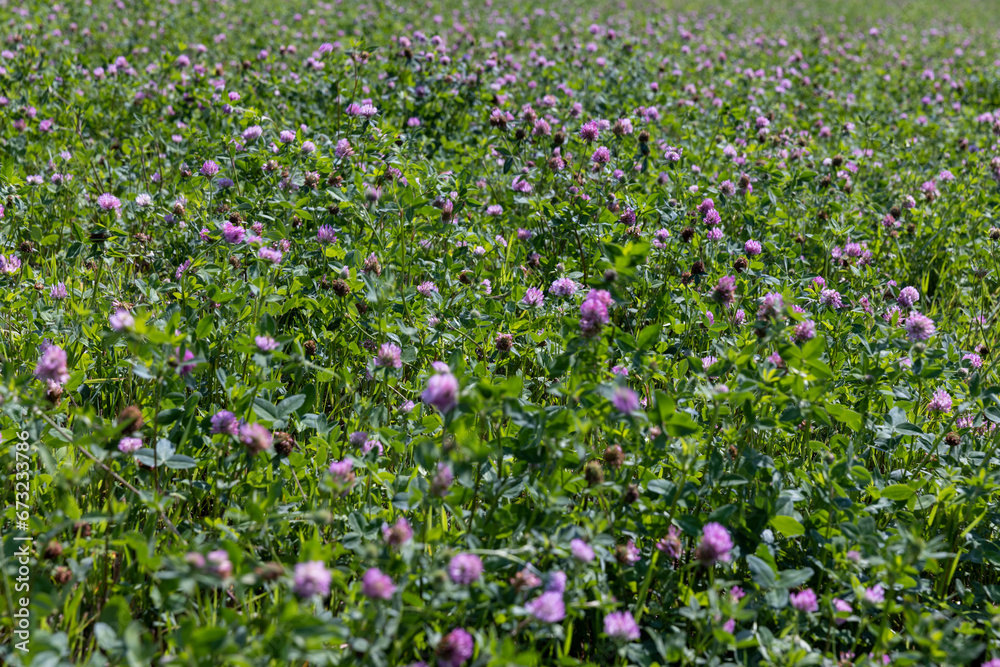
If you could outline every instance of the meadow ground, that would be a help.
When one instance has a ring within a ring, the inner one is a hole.
[[[45,3],[0,1],[0,421],[3,471],[0,662],[11,665],[334,665],[475,667],[517,665],[1000,665],[1000,413],[999,358],[1000,22],[993,2],[806,1],[451,3],[206,1]]]

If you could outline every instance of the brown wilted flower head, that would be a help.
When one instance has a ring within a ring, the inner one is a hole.
[[[121,410],[117,419],[118,426],[122,428],[122,434],[131,434],[141,429],[144,423],[141,409],[136,405],[129,405]]]
[[[618,469],[622,466],[625,460],[625,455],[620,445],[615,444],[607,447],[603,455],[604,463],[610,468]]]
[[[380,276],[382,270],[380,262],[377,256],[372,252],[365,260],[363,264],[362,270],[367,273],[373,273],[377,276]]]
[[[52,540],[45,546],[42,557],[48,560],[53,560],[60,557],[63,553],[63,546],[58,540]]]
[[[258,578],[263,581],[273,581],[279,578],[285,572],[285,568],[279,563],[271,561],[255,568],[255,573]]]
[[[499,334],[495,340],[495,344],[498,351],[506,353],[510,351],[513,347],[513,338],[511,334]]]
[[[48,402],[54,406],[58,406],[61,401],[63,393],[63,386],[54,383],[50,383],[46,392],[46,398]]]
[[[526,568],[519,571],[510,579],[510,583],[516,592],[520,592],[538,587],[542,583],[540,578],[535,574]]]
[[[280,455],[286,457],[292,452],[295,447],[295,440],[293,436],[286,432],[282,431],[276,431],[273,435],[273,443],[275,451]]]
[[[594,486],[604,482],[604,477],[603,470],[599,461],[593,460],[587,463],[584,469],[584,476],[587,482],[590,486]]]

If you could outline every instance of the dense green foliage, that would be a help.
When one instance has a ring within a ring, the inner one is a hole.
[[[995,38],[970,0],[940,23],[932,7],[839,2],[827,16],[732,1],[717,10],[473,3],[445,11],[420,5],[251,2],[4,4],[0,68],[0,337],[4,486],[0,660],[13,665],[642,665],[971,665],[1000,657],[1000,513],[998,353],[1000,96]]]

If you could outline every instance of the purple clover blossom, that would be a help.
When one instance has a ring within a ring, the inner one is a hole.
[[[381,529],[384,541],[391,546],[398,546],[411,540],[413,535],[412,529],[409,523],[405,517],[400,517],[394,525],[390,526],[384,522]]]
[[[772,292],[765,295],[758,309],[757,315],[758,319],[770,319],[778,317],[782,313],[784,306],[782,294],[776,292]]]
[[[865,601],[870,604],[875,605],[882,603],[885,599],[885,592],[883,587],[880,583],[866,589],[863,596]]]
[[[532,185],[527,181],[520,178],[520,177],[516,177],[512,182],[511,186],[513,190],[522,194],[530,194],[533,189]]]
[[[983,363],[982,358],[977,354],[973,353],[969,353],[962,356],[962,361],[968,361],[971,367],[977,369],[981,369]]]
[[[262,259],[276,265],[282,261],[283,253],[279,250],[265,246],[259,249],[258,256]]]
[[[900,290],[900,292],[897,298],[897,302],[901,308],[912,308],[919,299],[920,297],[919,292],[915,287],[907,286]]]
[[[400,347],[392,343],[382,343],[375,359],[375,367],[382,367],[399,369],[402,365],[401,356],[402,351]]]
[[[378,114],[378,110],[373,104],[364,104],[360,105],[352,105],[356,107],[354,115],[369,119]]]
[[[142,448],[143,443],[141,438],[137,437],[124,437],[119,440],[118,447],[119,451],[126,454],[132,454]]]
[[[361,447],[361,452],[363,456],[374,450],[377,451],[377,456],[382,456],[384,453],[384,447],[380,441],[376,438],[365,441]]]
[[[789,596],[789,602],[792,607],[799,611],[809,613],[816,612],[819,608],[816,594],[811,588],[807,588],[798,593],[791,593]]]
[[[600,128],[598,124],[594,121],[589,121],[584,123],[579,132],[582,139],[589,143],[597,140],[599,136]]]
[[[353,471],[353,462],[346,458],[339,461],[332,461],[329,466],[327,471],[333,479],[335,484],[340,486],[349,487],[353,482],[355,478]]]
[[[242,227],[226,221],[222,227],[223,238],[225,242],[234,245],[242,243],[244,241],[246,234],[246,230]]]
[[[633,390],[626,386],[619,385],[615,387],[614,392],[611,398],[611,403],[618,412],[624,414],[631,414],[639,410],[639,396]]]
[[[542,594],[525,605],[525,609],[536,619],[545,623],[558,623],[565,619],[565,606],[561,592],[549,591]]]
[[[180,347],[174,347],[174,357],[181,357],[177,361],[177,374],[181,376],[189,375],[195,369],[195,364],[189,364],[188,362],[194,359],[194,353],[190,350],[184,350],[184,354],[182,356]]]
[[[545,589],[548,592],[565,593],[568,577],[564,571],[559,570],[551,573],[548,577]]]
[[[612,612],[606,615],[603,622],[604,627],[604,631],[613,641],[620,642],[635,641],[639,639],[640,635],[640,629],[631,613],[626,611],[620,612]]]
[[[345,137],[337,141],[334,152],[336,158],[343,159],[354,155],[354,151],[349,142]]]
[[[447,370],[443,372],[439,370],[428,379],[428,384],[421,397],[424,402],[434,407],[443,413],[447,413],[456,406],[459,387],[457,379]]]
[[[175,272],[175,280],[180,280],[182,275],[191,267],[192,261],[191,259],[187,259],[183,263],[179,265]]]
[[[928,317],[918,312],[914,312],[906,319],[905,326],[906,332],[908,337],[911,342],[918,342],[927,340],[935,334],[936,328],[934,322]]]
[[[200,169],[200,173],[204,176],[210,178],[218,174],[220,170],[220,166],[215,162],[211,160],[205,161]]]
[[[11,275],[18,272],[21,267],[21,260],[16,255],[12,255],[8,258],[3,255],[0,255],[0,273],[8,274]]]
[[[585,563],[589,563],[594,559],[595,555],[593,550],[586,542],[579,538],[575,538],[570,543],[570,550],[573,556],[578,560]]]
[[[229,577],[232,573],[233,566],[229,558],[228,552],[221,549],[208,552],[206,556],[207,565],[206,569],[217,576],[224,579]]]
[[[450,560],[448,567],[449,578],[455,583],[461,585],[468,585],[479,579],[483,571],[483,563],[478,555],[466,553],[459,553]]]
[[[109,317],[109,323],[113,331],[119,332],[130,329],[136,324],[134,318],[126,309],[119,309]]]
[[[533,287],[529,287],[526,291],[521,302],[530,307],[536,307],[541,306],[544,302],[544,295],[540,289]]]
[[[665,554],[670,558],[677,559],[681,556],[683,547],[680,538],[680,532],[678,528],[674,526],[670,526],[667,535],[656,543],[656,548]]]
[[[249,454],[252,456],[271,449],[273,440],[272,435],[263,425],[256,423],[245,423],[239,426],[238,437],[247,449]]]
[[[362,593],[370,599],[387,600],[391,599],[396,590],[396,588],[390,576],[383,573],[377,568],[370,568],[364,574],[362,578]]]
[[[847,613],[849,614],[853,612],[853,608],[849,603],[842,599],[838,598],[834,598],[832,602],[834,610],[836,614]],[[847,622],[847,619],[837,617],[834,622],[838,625],[842,625]]]
[[[596,148],[591,157],[591,161],[596,165],[604,165],[609,163],[611,159],[611,155],[609,149],[603,146],[600,146]]]
[[[617,555],[620,561],[628,565],[633,565],[637,563],[641,560],[641,552],[632,539],[629,539],[627,543],[618,547]]]
[[[43,351],[37,364],[33,375],[40,380],[58,385],[62,385],[69,380],[69,373],[67,367],[67,354],[61,347],[54,345],[49,345]]]
[[[842,298],[840,294],[836,290],[830,289],[823,289],[820,294],[819,302],[822,306],[834,309],[839,309],[843,307]]]
[[[255,343],[258,350],[262,352],[270,352],[280,347],[280,344],[270,336],[255,336]]]
[[[317,240],[321,243],[336,243],[337,241],[336,231],[331,225],[321,225],[317,231]]]
[[[728,306],[732,304],[735,300],[736,280],[734,276],[723,276],[718,282],[711,294],[711,298],[718,303]]]
[[[299,598],[310,598],[316,596],[325,597],[329,594],[332,581],[332,576],[322,561],[310,561],[299,563],[295,566],[293,578],[294,580],[293,591]]]
[[[241,136],[246,143],[250,143],[261,137],[264,131],[261,126],[257,125],[253,125],[244,130]]]
[[[475,644],[471,635],[465,630],[461,628],[456,628],[443,637],[436,649],[436,656],[441,667],[459,667],[470,659],[474,655]]]
[[[107,211],[120,209],[121,205],[121,201],[116,197],[109,193],[102,193],[97,200],[98,206],[102,209]]]
[[[803,343],[814,338],[816,335],[816,328],[815,323],[811,320],[804,320],[795,326],[792,331],[792,338],[797,343]]]
[[[559,278],[553,282],[549,289],[549,293],[558,296],[573,296],[576,292],[578,288],[576,282],[569,278]]]
[[[757,241],[751,239],[746,242],[744,248],[745,252],[747,256],[755,256],[761,254],[762,250],[761,244]]]
[[[939,389],[932,393],[932,399],[927,405],[928,412],[950,413],[953,405],[953,400],[949,393],[944,389]]]
[[[454,476],[450,464],[443,462],[439,462],[437,466],[437,470],[431,482],[431,493],[436,496],[443,497],[447,495],[448,491],[454,480]]]
[[[227,410],[221,410],[211,417],[211,428],[210,432],[213,434],[225,434],[235,436],[238,434],[239,426],[239,421],[233,413]]]
[[[584,336],[593,336],[599,333],[602,326],[609,323],[608,308],[613,302],[611,295],[605,290],[590,290],[579,310],[581,315],[580,324],[581,331]]]
[[[709,567],[718,562],[727,562],[731,561],[732,540],[727,529],[719,523],[714,522],[706,524],[703,528],[703,535],[702,540],[695,553],[696,558],[704,565]]]

